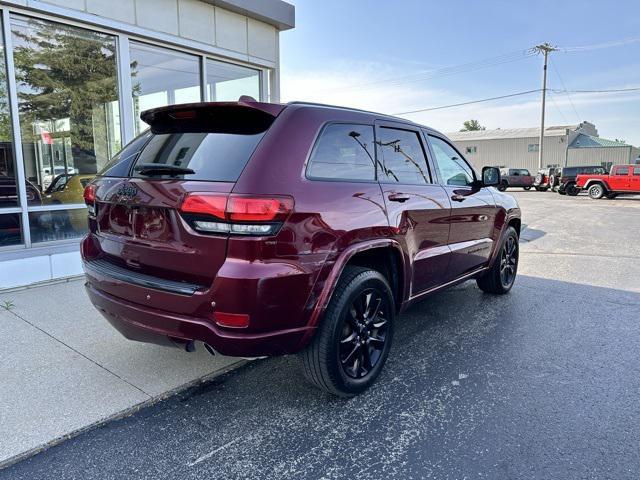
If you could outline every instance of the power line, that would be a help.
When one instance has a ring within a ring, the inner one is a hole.
[[[598,44],[586,45],[582,46],[566,47],[560,47],[559,50],[566,53],[570,53],[586,51],[622,46],[635,43],[640,43],[640,37],[635,37],[619,40],[606,42]]]
[[[319,90],[319,92],[348,91],[349,90],[367,88],[382,84],[397,85],[421,81],[475,71],[521,60],[536,55],[529,49],[519,50],[472,62],[456,65],[444,67],[428,71],[395,77],[391,77],[366,83],[346,85],[346,86],[323,90]]]
[[[507,98],[535,93],[541,91],[541,89],[535,89],[531,90],[520,92],[494,97],[471,101],[441,106],[421,109],[411,111],[395,113],[391,115],[404,115],[423,112],[436,110],[461,106],[485,102]]]
[[[566,91],[566,95],[574,112],[576,116],[578,121],[582,121],[580,119],[580,115],[579,115],[570,95],[559,71],[555,64],[555,63],[552,58],[550,62],[553,68],[563,87]]]
[[[636,91],[640,91],[640,87],[632,87],[628,88],[613,89],[591,90],[556,90],[558,89],[551,90],[555,93],[564,93],[568,92],[573,93],[616,93]]]
[[[525,95],[533,93],[539,92],[543,89],[534,89],[505,95],[470,101],[466,102],[452,104],[426,108],[403,112],[393,113],[390,115],[405,115],[449,108],[492,101],[507,98]],[[619,93],[636,91],[640,91],[640,87],[633,87],[629,88],[612,89],[590,90],[578,90],[556,89],[548,89],[548,91],[558,94],[575,93],[584,93],[588,94],[593,93]]]

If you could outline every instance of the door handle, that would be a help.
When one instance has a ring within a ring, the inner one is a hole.
[[[398,202],[402,203],[410,199],[410,197],[408,194],[400,193],[392,193],[388,195],[388,200]]]
[[[458,194],[455,194],[451,196],[451,199],[454,201],[461,202],[465,200],[466,198],[466,196]]]

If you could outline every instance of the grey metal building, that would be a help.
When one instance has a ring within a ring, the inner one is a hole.
[[[594,124],[585,122],[575,125],[551,126],[545,128],[543,166],[566,166],[623,164],[632,162],[639,155],[639,149],[626,143],[600,138]],[[500,129],[447,133],[466,158],[477,168],[485,166],[496,166],[529,169],[532,173],[538,170],[538,163],[540,128]]]
[[[281,0],[0,0],[0,289],[81,274],[79,241],[86,231],[86,209],[82,196],[83,188],[122,146],[144,129],[138,114],[145,109],[176,103],[237,100],[243,94],[265,101],[279,101],[279,32],[294,27],[295,7]]]

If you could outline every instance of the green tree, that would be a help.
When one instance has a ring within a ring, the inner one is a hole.
[[[467,131],[474,131],[485,130],[486,128],[480,124],[478,120],[472,119],[464,122],[463,123],[463,127],[460,131],[462,132]]]
[[[107,126],[105,120],[106,105],[110,102],[117,100],[117,86],[115,41],[106,35],[56,23],[29,19],[28,24],[17,24],[13,26],[14,54],[21,126],[23,139],[27,141],[32,134],[34,142],[38,137],[34,129],[35,124],[46,122],[53,125],[69,118],[69,132],[64,134],[71,137],[74,161],[95,162],[97,142],[105,143]]]

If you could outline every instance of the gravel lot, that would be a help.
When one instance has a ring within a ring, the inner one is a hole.
[[[214,478],[226,479],[351,478],[627,479],[637,478],[640,470],[640,376],[638,372],[640,350],[640,197],[595,201],[583,196],[566,198],[549,192],[514,192],[521,205],[526,229],[522,235],[519,277],[510,295],[492,298],[469,282],[431,297],[402,315],[389,361],[379,382],[367,394],[346,401],[325,395],[305,385],[294,357],[257,361],[122,420],[84,434],[0,472],[1,479]]]

